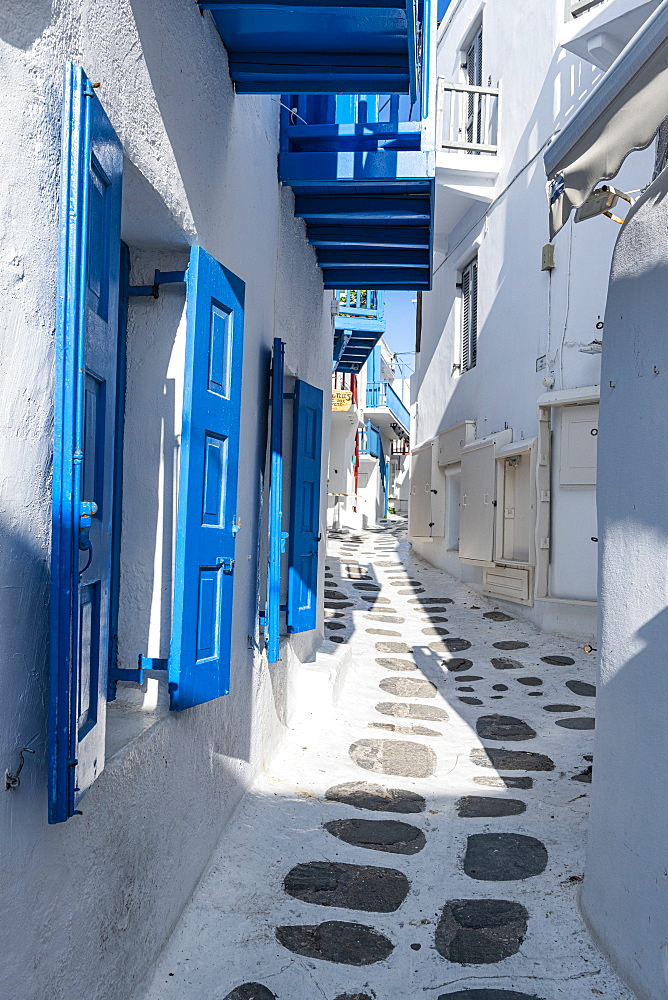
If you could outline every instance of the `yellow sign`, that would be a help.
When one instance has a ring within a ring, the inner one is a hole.
[[[352,391],[348,390],[332,390],[332,411],[346,411],[352,406]]]

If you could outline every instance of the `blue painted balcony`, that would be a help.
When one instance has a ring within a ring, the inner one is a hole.
[[[271,0],[267,2],[232,0],[199,0],[200,9],[211,12],[228,54],[230,74],[239,93],[355,93],[360,92],[406,94],[414,101],[418,95],[421,40],[426,31],[425,10],[429,11],[429,0],[369,0],[341,5],[328,0]]]
[[[380,411],[373,415],[377,423],[385,421],[388,425],[386,429],[391,437],[400,439],[408,436],[410,431],[410,414],[407,408],[389,382],[384,381],[367,382],[366,395],[366,410]]]
[[[426,290],[430,289],[435,175],[435,134],[433,118],[404,121],[400,119],[400,98],[391,95],[383,100],[374,95],[342,97],[283,95],[279,173],[281,181],[292,186],[295,196],[295,214],[305,219],[309,241],[314,245],[326,288]]]
[[[358,432],[359,448],[359,452],[360,456],[369,456],[377,458],[384,457],[380,432],[369,420],[365,424]]]
[[[384,295],[382,291],[366,289],[336,290],[335,299],[338,309],[334,323],[335,330],[334,335],[333,370],[357,373],[362,369],[373,349],[385,332],[384,309]]]

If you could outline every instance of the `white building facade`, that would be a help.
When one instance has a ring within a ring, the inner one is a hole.
[[[601,350],[609,266],[619,226],[605,217],[577,224],[572,220],[550,245],[542,153],[553,135],[567,123],[612,59],[656,5],[613,0],[598,5],[518,0],[510,14],[501,0],[461,0],[450,5],[440,25],[438,47],[439,102],[434,287],[423,295],[421,332],[413,381],[414,414],[410,530],[413,546],[421,556],[540,625],[591,642],[596,633],[598,537],[596,510],[596,467]],[[650,151],[630,156],[615,184],[626,191],[637,191],[650,179],[654,155]]]
[[[312,657],[322,635],[322,610],[311,606],[310,628],[273,621],[278,654],[266,651],[271,552],[272,456],[280,454],[286,483],[277,525],[287,531],[296,502],[293,456],[312,452],[311,564],[316,567],[325,527],[325,482],[329,419],[321,400],[330,391],[332,344],[330,298],[290,190],[278,183],[279,98],[234,94],[225,49],[211,16],[192,4],[153,2],[38,4],[0,11],[0,60],[8,94],[1,111],[2,363],[0,642],[2,663],[1,752],[8,779],[0,801],[3,884],[0,894],[1,996],[24,1000],[59,996],[128,997],[165,941],[243,791],[281,738],[295,705],[293,675],[297,664]],[[72,639],[51,624],[51,722],[49,727],[49,579],[52,601],[79,600],[76,639],[54,670],[54,646]],[[80,554],[67,545],[68,475],[77,462],[84,467],[74,500],[91,504],[81,523]],[[269,398],[280,372],[285,393],[283,443],[271,434]],[[194,640],[201,672],[175,677],[174,644]],[[197,452],[198,393],[211,395],[204,452]],[[307,392],[314,421],[299,453],[296,414]],[[289,542],[278,575],[278,604],[287,602]],[[202,543],[198,582],[193,591],[188,552]],[[68,453],[70,416],[84,451]],[[62,726],[74,698],[74,731]],[[208,693],[199,686],[204,674],[216,684]]]

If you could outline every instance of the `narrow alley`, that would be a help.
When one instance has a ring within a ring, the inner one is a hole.
[[[508,614],[411,554],[403,519],[391,518],[379,530],[331,532],[326,573],[326,639],[314,663],[302,666],[300,706],[281,750],[241,802],[141,996],[145,1000],[410,1000],[419,996],[465,1000],[588,1000],[598,996],[618,1000],[631,997],[590,939],[575,901],[583,876],[592,758],[595,658],[575,642],[547,634]]]

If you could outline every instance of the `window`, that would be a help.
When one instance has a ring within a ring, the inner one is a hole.
[[[478,302],[478,260],[477,256],[462,270],[461,277],[462,311],[461,348],[461,372],[465,372],[476,366],[477,358]]]
[[[566,0],[566,7],[567,17],[576,17],[584,13],[590,9],[603,3],[606,0]]]
[[[476,31],[466,51],[465,62],[466,81],[469,87],[482,87],[482,48],[483,40],[481,24]],[[479,144],[483,141],[482,116],[483,105],[480,93],[469,91],[468,98],[468,110],[466,128],[466,142],[473,144]]]

